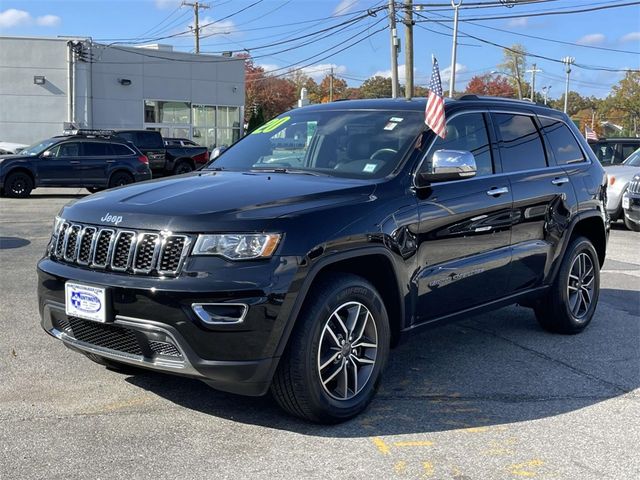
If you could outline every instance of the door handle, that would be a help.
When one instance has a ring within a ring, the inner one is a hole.
[[[80,164],[80,161],[72,161],[74,160],[70,161],[70,164]]]
[[[509,193],[509,191],[508,187],[495,188],[495,187],[485,192],[490,196],[497,196],[501,194]]]
[[[554,185],[561,185],[569,182],[569,178],[567,177],[557,177],[553,179],[551,183]]]

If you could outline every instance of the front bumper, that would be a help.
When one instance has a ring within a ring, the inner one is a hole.
[[[640,194],[632,193],[626,193],[624,198],[628,200],[628,208],[624,208],[624,215],[628,220],[632,222],[640,225]],[[625,200],[625,204],[627,200]]]
[[[274,257],[268,262],[259,262],[255,264],[233,265],[233,271],[240,278],[245,274],[244,289],[235,284],[231,275],[214,268],[221,280],[192,273],[198,262],[207,261],[209,266],[226,262],[217,258],[187,262],[180,277],[163,279],[79,268],[45,258],[38,263],[38,294],[43,329],[73,349],[95,354],[124,363],[199,379],[220,390],[247,395],[261,395],[266,393],[279,359],[276,352],[290,314],[282,305],[294,272],[279,267],[288,261]],[[108,288],[108,322],[102,323],[69,317],[65,313],[65,284],[67,280]],[[205,324],[191,306],[199,303],[216,303],[243,304],[249,306],[242,322],[222,325]],[[246,282],[248,277],[261,279],[261,284]]]

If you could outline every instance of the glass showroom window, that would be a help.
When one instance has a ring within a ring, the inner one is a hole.
[[[240,139],[240,107],[233,107],[219,106],[217,109],[217,146],[228,146]]]
[[[191,123],[190,108],[190,103],[186,102],[163,101],[153,100],[145,100],[144,113],[145,123],[158,123],[181,124],[185,124],[187,125]]]
[[[215,114],[215,106],[195,105],[193,107],[193,140],[199,144],[206,147],[211,150],[216,147]]]

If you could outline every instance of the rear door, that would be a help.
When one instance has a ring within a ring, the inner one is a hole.
[[[83,149],[83,154],[77,169],[78,173],[78,182],[79,186],[90,185],[100,186],[106,184],[107,171],[110,163],[115,162],[111,146],[108,142],[100,141],[88,141],[82,143]]]
[[[567,173],[562,165],[556,165],[552,153],[545,144],[541,130],[542,126],[533,113],[496,112],[492,112],[492,118],[498,139],[498,149],[503,173],[508,174],[513,194],[512,226],[511,231],[512,259],[511,273],[508,287],[509,293],[515,293],[542,285],[553,261],[554,253],[570,217],[577,207],[575,194]],[[565,124],[550,121],[546,127],[551,134]]]
[[[437,138],[425,157],[423,165],[428,162],[435,151],[441,149],[470,151],[474,156],[478,170],[475,177],[461,180],[433,183],[429,188],[419,189],[416,193],[419,212],[419,228],[417,233],[419,269],[415,274],[418,291],[418,304],[416,312],[420,323],[491,301],[505,295],[508,283],[509,266],[511,259],[510,236],[512,201],[508,177],[500,174],[495,165],[490,131],[487,127],[488,114],[483,112],[466,112],[451,117],[447,123],[446,139]]]

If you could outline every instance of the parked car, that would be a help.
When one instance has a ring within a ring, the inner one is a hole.
[[[59,212],[45,256],[38,263],[38,297],[43,329],[96,362],[115,368],[128,364],[200,379],[218,389],[246,395],[262,395],[271,390],[278,403],[289,413],[315,422],[338,423],[359,414],[371,400],[380,382],[392,346],[423,328],[515,303],[531,307],[543,329],[572,335],[583,330],[593,319],[599,295],[599,272],[605,258],[609,227],[605,210],[606,174],[576,127],[562,112],[523,101],[467,96],[446,102],[446,140],[424,127],[425,100],[355,100],[301,107],[278,116],[231,146],[214,162],[198,172],[100,193],[66,206]]]
[[[188,146],[196,147],[201,146],[192,140],[184,138],[170,138],[164,137],[164,140],[165,146],[183,146],[190,147]]]
[[[605,170],[608,176],[607,203],[607,209],[612,221],[624,218],[622,204],[622,198],[630,182],[636,173],[640,172],[640,148],[634,152],[621,164],[605,166]]]
[[[619,164],[621,163],[638,148],[640,148],[640,138],[635,138],[613,137],[611,138],[603,138],[589,143],[599,161],[603,166]]]
[[[206,164],[209,160],[209,153],[207,148],[200,146],[166,145],[160,132],[148,130],[118,130],[117,135],[124,139],[131,142],[149,158],[149,164],[154,175],[175,175],[188,173]]]
[[[635,232],[640,232],[640,173],[634,176],[626,192],[624,193],[622,201],[624,220],[626,227]]]
[[[24,144],[9,142],[0,142],[0,155],[10,155],[18,153],[29,145]]]
[[[27,197],[35,187],[84,187],[93,192],[107,188],[111,188],[150,179],[151,175],[147,158],[133,145],[121,140],[109,137],[109,134],[101,131],[85,130],[75,134],[52,137],[24,149],[18,155],[0,156],[0,193],[10,197]]]

